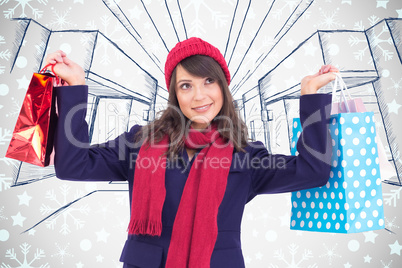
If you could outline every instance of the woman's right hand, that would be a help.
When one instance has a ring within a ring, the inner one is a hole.
[[[48,54],[45,61],[45,65],[51,64],[54,65],[54,71],[61,79],[65,81],[64,85],[85,85],[85,73],[82,67],[68,58],[65,52],[58,50],[58,51]]]

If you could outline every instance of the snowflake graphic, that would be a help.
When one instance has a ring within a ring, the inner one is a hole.
[[[0,127],[0,145],[6,145],[10,140],[12,136],[12,131],[7,129],[5,129]]]
[[[22,99],[21,101],[17,101],[14,97],[11,98],[12,104],[12,108],[9,108],[7,113],[6,116],[7,117],[15,117],[19,115],[22,103]]]
[[[10,177],[5,177],[5,174],[0,174],[0,193],[2,190],[6,190],[10,188],[12,182],[12,178]]]
[[[0,59],[8,61],[11,57],[11,53],[7,48],[6,50],[0,51]],[[0,34],[0,45],[6,44],[6,42],[4,36],[1,36]],[[5,66],[1,65],[0,66],[0,74],[3,74],[5,71]]]
[[[44,204],[40,207],[40,211],[42,215],[47,215],[55,212],[58,208],[65,207],[60,216],[62,216],[62,221],[59,232],[65,235],[71,233],[71,227],[70,229],[69,219],[71,219],[77,230],[84,227],[85,221],[82,220],[76,217],[77,212],[78,213],[87,215],[90,210],[88,204],[84,204],[77,208],[71,207],[69,202],[67,202],[68,197],[71,187],[65,184],[64,184],[59,187],[61,195],[63,200],[61,202],[53,189],[48,191],[44,197],[57,204],[57,208],[52,208],[51,206]],[[48,229],[54,230],[57,224],[58,217],[54,217],[45,221],[45,224]],[[83,195],[78,191],[74,199]]]
[[[291,0],[289,1],[285,1],[285,4],[280,8],[278,8],[272,12],[274,18],[278,20],[281,19],[281,18],[283,14],[283,12],[287,7],[291,13],[292,12],[298,3],[300,1],[295,0]]]
[[[31,0],[15,0],[11,2],[15,3],[14,7],[8,9],[3,11],[3,13],[6,19],[10,19],[14,17],[15,17],[15,13],[16,9],[20,7],[21,9],[21,13],[18,17],[29,17],[25,14],[27,6],[31,11],[31,12],[35,19],[39,19],[43,16],[43,11],[41,11],[37,8],[34,7],[29,3],[33,1]],[[47,0],[37,0],[35,1],[41,4],[45,5],[47,4]],[[1,0],[0,5],[6,4],[11,1],[9,0]]]
[[[72,257],[74,256],[67,251],[67,250],[70,244],[68,243],[66,246],[62,247],[57,243],[55,243],[55,245],[57,249],[57,253],[50,256],[53,257],[59,257],[62,265],[63,263],[64,265],[64,258],[67,257]]]
[[[392,262],[392,259],[390,262],[386,264],[381,260],[380,259],[382,266],[383,264],[382,268],[389,268],[393,267],[391,266]]]
[[[4,214],[4,206],[0,208],[0,221],[3,220],[7,220],[8,219]]]
[[[392,204],[395,208],[396,206],[397,200],[401,198],[400,197],[402,191],[402,187],[398,187],[400,188],[397,190],[391,190],[390,193],[383,193],[384,204],[391,206]]]
[[[331,265],[333,260],[333,258],[337,257],[341,257],[341,255],[336,254],[336,251],[335,251],[338,244],[334,244],[336,245],[334,246],[330,249],[324,244],[325,250],[327,252],[319,257],[328,257],[329,261],[330,266]]]
[[[391,220],[389,220],[386,216],[385,218],[386,224],[385,224],[387,229],[392,231],[395,228],[397,228],[398,230],[399,226],[395,224],[396,222],[396,217],[395,217]]]
[[[391,78],[391,80],[393,84],[393,86],[388,88],[388,90],[394,89],[395,91],[395,95],[397,96],[399,91],[402,89],[402,77],[399,81],[395,81],[395,80]]]
[[[102,33],[114,42],[119,45],[123,45],[127,47],[129,46],[132,40],[128,34],[116,36],[124,29],[122,25],[116,23],[111,31],[110,27],[111,17],[107,15],[101,16],[101,22],[103,30],[101,30]],[[101,38],[103,39],[98,39],[97,45],[95,49],[96,51],[100,49],[104,51],[100,59],[100,63],[105,66],[110,64],[112,58],[116,58],[117,60],[122,59],[123,55],[116,50],[113,45],[107,39]],[[85,45],[93,41],[90,36],[85,35],[81,39],[81,44]],[[100,29],[93,20],[87,23],[87,29]],[[109,54],[109,48],[113,48],[115,52],[114,56],[112,57]]]
[[[317,24],[319,25],[314,25],[314,27],[315,27],[323,29],[335,29],[340,28],[346,26],[339,21],[338,11],[339,13],[339,8],[331,12],[323,9],[321,7],[319,10],[323,19],[322,21]]]
[[[380,33],[376,34],[375,32],[376,28],[373,28],[372,39],[370,42],[372,42],[372,46],[379,52],[381,52],[382,56],[386,62],[387,61],[393,59],[394,53],[384,48],[384,44],[387,44],[392,45],[393,43],[392,39],[389,33],[389,30],[386,25],[383,25],[381,30]]]
[[[292,244],[288,246],[289,252],[291,256],[290,260],[285,259],[285,255],[282,250],[283,249],[276,250],[274,253],[274,257],[282,261],[286,264],[286,267],[293,268],[301,268],[301,264],[305,261],[310,259],[313,258],[312,252],[309,250],[305,249],[304,252],[297,262],[296,258],[297,252],[299,248],[296,244]],[[306,266],[308,267],[306,268],[316,268],[317,266],[315,263],[311,265]],[[271,264],[272,268],[276,268],[280,266],[278,266]]]
[[[21,252],[23,255],[23,259],[21,260],[20,261],[17,257],[17,253],[15,253],[14,248],[10,249],[6,251],[5,257],[11,260],[14,260],[17,264],[17,266],[11,266],[11,264],[6,264],[2,261],[1,268],[14,268],[12,267],[19,268],[47,268],[51,267],[47,263],[39,266],[32,266],[33,263],[38,260],[45,257],[44,251],[41,249],[37,249],[31,261],[28,261],[28,254],[30,251],[31,245],[30,245],[26,243],[22,243],[24,244],[20,245]]]
[[[55,27],[57,29],[63,29],[69,27],[75,26],[77,25],[68,20],[69,14],[70,16],[71,7],[67,10],[59,11],[52,8],[52,12],[55,19],[53,20],[55,21],[50,22],[49,26],[51,27]]]

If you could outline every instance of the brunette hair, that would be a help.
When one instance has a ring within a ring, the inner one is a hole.
[[[247,129],[246,125],[241,119],[236,111],[232,96],[229,89],[228,84],[223,71],[219,64],[212,57],[201,55],[195,55],[184,59],[179,64],[188,72],[193,75],[200,77],[206,77],[211,78],[218,82],[223,94],[223,105],[220,111],[213,121],[216,126],[219,133],[226,141],[231,141],[237,151],[244,151],[243,149],[247,144]],[[152,145],[162,140],[165,135],[169,135],[169,146],[167,154],[170,159],[176,156],[184,149],[183,135],[187,135],[191,121],[185,117],[180,109],[176,94],[176,67],[172,73],[169,89],[168,107],[162,111],[160,117],[144,127],[137,133],[136,138],[137,142],[142,139],[147,139]]]

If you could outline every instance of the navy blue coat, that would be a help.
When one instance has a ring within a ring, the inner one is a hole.
[[[218,236],[211,259],[211,268],[231,268],[244,267],[240,238],[241,222],[245,204],[260,194],[281,193],[325,185],[329,177],[330,167],[329,162],[331,155],[328,127],[329,109],[325,109],[331,103],[331,96],[322,94],[300,96],[300,116],[302,124],[306,121],[309,126],[304,129],[297,145],[299,156],[270,155],[261,142],[252,142],[245,148],[245,152],[234,152],[224,197],[219,209],[218,220]],[[141,144],[133,144],[133,136],[142,127],[137,125],[114,140],[101,145],[89,146],[88,126],[85,120],[88,90],[86,86],[57,87],[56,92],[59,115],[55,139],[55,162],[56,176],[61,179],[85,181],[129,181],[130,205],[134,174],[135,160]],[[125,263],[125,267],[164,267],[168,250],[173,223],[179,204],[182,192],[192,163],[184,151],[177,159],[169,162],[166,171],[166,196],[162,213],[162,221],[163,229],[161,237],[141,236],[129,235],[123,250],[120,260]],[[317,157],[312,151],[323,153]]]

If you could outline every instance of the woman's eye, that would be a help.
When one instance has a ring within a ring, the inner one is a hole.
[[[215,80],[211,78],[207,78],[206,81],[207,84],[210,84],[215,82]]]
[[[186,90],[190,88],[190,85],[186,83],[185,83],[181,85],[180,84],[180,88]]]

